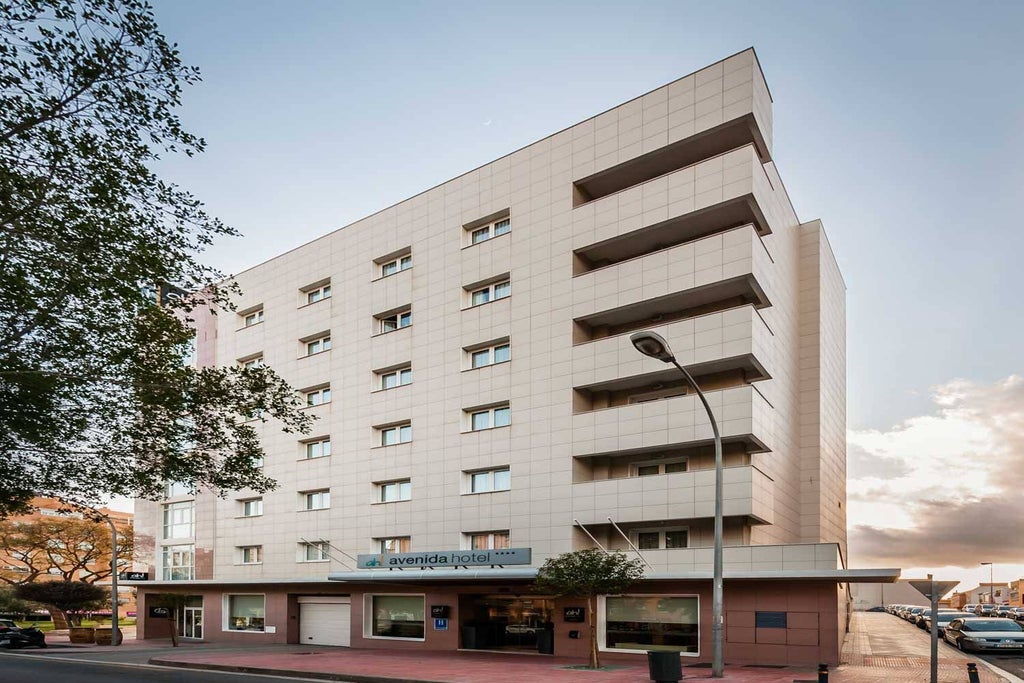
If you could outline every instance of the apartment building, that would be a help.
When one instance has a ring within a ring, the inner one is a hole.
[[[266,472],[280,487],[268,494],[233,493],[226,499],[169,485],[166,501],[137,503],[137,569],[150,571],[150,582],[140,582],[140,637],[163,636],[168,622],[144,605],[169,592],[183,598],[178,627],[184,637],[247,643],[283,642],[400,649],[508,649],[585,657],[590,621],[580,600],[536,594],[530,582],[545,559],[575,549],[598,547],[643,556],[648,573],[629,595],[602,597],[596,613],[600,647],[612,656],[635,657],[654,647],[675,650],[695,661],[709,661],[714,491],[712,428],[699,402],[675,369],[634,350],[628,333],[648,329],[663,335],[709,396],[724,441],[725,659],[764,664],[836,662],[847,610],[849,581],[894,581],[899,570],[857,570],[846,567],[845,288],[820,221],[799,221],[772,160],[772,100],[755,53],[750,48],[241,273],[238,313],[198,321],[197,358],[200,364],[268,363],[300,391],[317,423],[302,439],[262,425]]]

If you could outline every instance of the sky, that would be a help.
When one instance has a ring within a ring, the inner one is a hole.
[[[994,560],[996,581],[1024,577],[1024,519],[1011,504],[1024,484],[1024,316],[1016,293],[1024,235],[1016,205],[1024,190],[1023,3],[1007,2],[588,2],[348,2],[340,0],[155,0],[161,29],[203,73],[203,82],[185,92],[182,114],[187,127],[207,139],[208,151],[194,159],[168,159],[159,171],[194,192],[210,211],[245,235],[210,248],[204,259],[226,273],[236,273],[745,48],[754,45],[774,99],[774,158],[801,220],[822,219],[847,283],[850,560],[853,566],[901,566],[908,577],[934,570],[938,578],[961,579],[966,589],[990,576],[977,562]]]

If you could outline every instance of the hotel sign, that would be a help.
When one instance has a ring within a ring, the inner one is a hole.
[[[440,567],[508,565],[527,565],[531,563],[531,548],[507,548],[505,549],[484,549],[384,554],[359,554],[357,560],[357,567],[361,569],[374,569],[385,568],[392,569]]]

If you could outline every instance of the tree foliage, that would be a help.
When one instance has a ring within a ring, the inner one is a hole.
[[[47,581],[43,582],[20,584],[15,587],[15,595],[20,599],[37,603],[46,607],[59,610],[66,616],[68,623],[80,626],[83,616],[82,611],[103,607],[110,598],[109,589],[93,584],[77,581]]]
[[[58,577],[65,581],[80,580],[90,584],[109,578],[112,536],[107,522],[67,517],[50,517],[27,522],[0,521],[0,554],[4,554],[6,567],[0,569],[0,581],[12,584],[31,583],[42,577]],[[126,571],[131,565],[134,538],[132,526],[118,528],[118,571]]]
[[[9,615],[26,615],[33,611],[34,607],[26,601],[19,598],[15,595],[14,587],[7,585],[0,585],[0,614]]]
[[[237,234],[205,211],[190,193],[160,178],[154,170],[162,155],[200,153],[206,143],[183,128],[177,113],[183,88],[199,80],[198,70],[182,63],[177,48],[163,37],[145,0],[8,0],[0,4],[0,516],[25,510],[32,495],[60,497],[71,503],[94,504],[106,494],[157,497],[165,480],[226,490],[249,487],[262,492],[273,485],[252,462],[262,453],[250,414],[279,421],[286,431],[305,431],[309,423],[294,392],[269,368],[193,368],[181,362],[192,340],[192,316],[228,308],[234,288],[197,256],[214,238]],[[203,295],[180,298],[162,307],[154,306],[152,290],[155,283],[172,283],[182,290]]]
[[[586,549],[567,553],[547,559],[538,571],[535,583],[536,592],[560,596],[572,596],[586,598],[590,629],[590,668],[600,667],[594,606],[596,596],[621,594],[643,576],[644,566],[642,560],[629,558],[621,552],[606,553],[597,549]]]

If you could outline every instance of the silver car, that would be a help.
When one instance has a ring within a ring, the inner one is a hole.
[[[1024,652],[1024,628],[1012,619],[972,617],[956,619],[948,624],[943,634],[946,641],[964,651],[972,651],[995,650],[1016,653]]]

